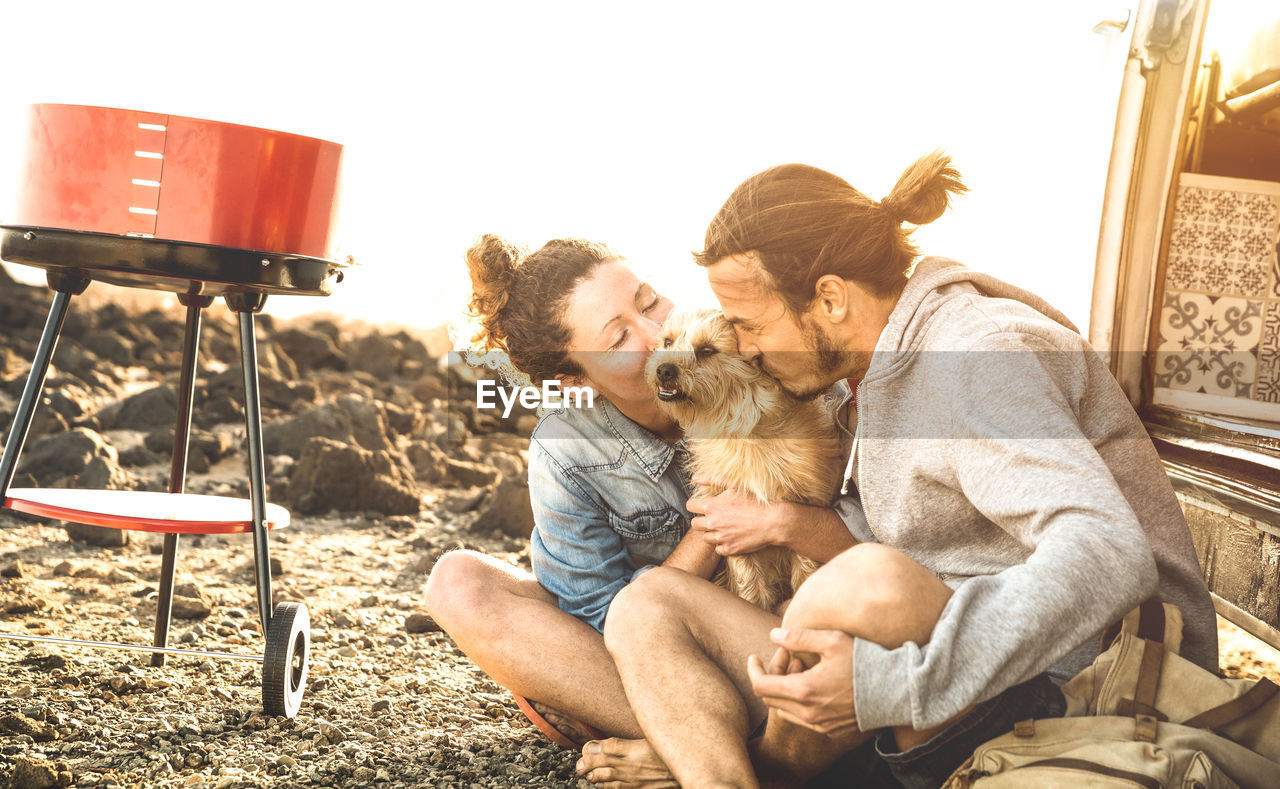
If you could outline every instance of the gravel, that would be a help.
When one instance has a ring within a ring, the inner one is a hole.
[[[39,645],[0,639],[0,786],[33,787],[299,786],[586,787],[573,776],[577,754],[552,745],[522,717],[508,694],[478,670],[420,608],[424,571],[444,549],[476,548],[528,568],[526,539],[475,536],[466,530],[475,514],[433,516],[430,509],[413,519],[347,514],[295,519],[289,529],[272,533],[272,549],[289,572],[275,579],[276,600],[303,600],[311,611],[313,647],[307,694],[295,720],[262,715],[259,667],[245,662],[171,657],[165,667],[151,668],[148,654]],[[158,535],[135,535],[129,545],[108,549],[68,541],[64,529],[5,512],[0,515],[0,567],[22,562],[22,574],[0,580],[0,620],[0,632],[150,643],[159,573]],[[179,581],[209,604],[210,613],[197,620],[175,619],[170,640],[176,645],[252,654],[262,649],[250,567],[252,543],[248,535],[182,537],[179,549]]]

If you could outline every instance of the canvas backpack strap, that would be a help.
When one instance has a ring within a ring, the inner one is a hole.
[[[1158,709],[1154,706],[1163,669],[1164,647],[1161,641],[1143,640],[1143,654],[1138,673],[1133,702],[1134,717],[1136,722],[1135,739],[1147,742],[1154,742],[1156,733]]]
[[[1250,714],[1268,702],[1280,691],[1280,687],[1265,677],[1259,680],[1242,695],[1228,702],[1205,711],[1185,721],[1183,725],[1211,730],[1218,730]]]
[[[1137,636],[1146,640],[1163,643],[1165,639],[1166,625],[1166,617],[1163,604],[1157,596],[1143,602],[1139,608]],[[1104,632],[1101,641],[1099,651],[1106,651],[1118,636],[1122,630],[1124,620],[1122,619],[1110,625]]]

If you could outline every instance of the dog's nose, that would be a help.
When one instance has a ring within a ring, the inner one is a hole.
[[[659,382],[666,383],[673,380],[678,376],[678,371],[675,365],[670,363],[663,363],[656,368],[657,375]]]

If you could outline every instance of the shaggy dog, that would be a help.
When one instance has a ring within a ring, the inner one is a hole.
[[[734,329],[717,310],[674,312],[663,325],[656,350],[646,365],[645,378],[657,393],[661,408],[681,424],[691,455],[690,472],[715,481],[715,485],[699,487],[699,496],[713,496],[729,488],[741,490],[763,503],[787,501],[826,506],[834,499],[839,483],[840,447],[831,415],[819,400],[801,400],[789,394],[757,365],[739,355]],[[729,556],[716,582],[753,604],[771,611],[790,596],[819,566],[814,561],[783,547],[767,547],[750,554]]]

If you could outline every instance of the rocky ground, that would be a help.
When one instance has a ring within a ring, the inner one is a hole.
[[[440,334],[383,331],[318,319],[279,324],[262,315],[257,324],[270,498],[293,511],[292,525],[272,534],[276,600],[303,600],[311,611],[313,651],[308,692],[296,720],[262,716],[259,665],[240,661],[176,658],[155,669],[143,653],[40,646],[0,639],[0,786],[291,786],[300,784],[469,787],[574,786],[574,755],[553,745],[527,723],[507,694],[474,667],[420,607],[423,581],[444,550],[468,546],[528,567],[527,435],[536,417],[518,408],[505,422],[477,412],[449,390],[469,390],[474,371],[440,358]],[[139,299],[132,293],[97,285],[73,303],[14,486],[165,490],[172,444],[183,313],[172,298]],[[149,644],[151,640],[162,536],[59,524],[4,511],[0,513],[0,632]],[[183,647],[261,653],[249,536],[182,537],[172,640]],[[243,417],[235,324],[217,304],[205,318],[187,491],[246,497]],[[49,303],[47,291],[13,283],[0,267],[0,422],[7,433]]]
[[[441,552],[470,547],[528,568],[527,436],[535,417],[519,409],[504,421],[476,412],[457,391],[470,391],[475,371],[441,361],[442,337],[315,319],[277,322],[264,315],[258,326],[270,499],[291,509],[294,523],[272,535],[276,599],[305,601],[312,616],[312,666],[306,698],[295,720],[262,716],[259,665],[240,661],[170,658],[166,667],[152,668],[147,653],[42,647],[0,639],[0,787],[297,786],[578,787],[572,771],[577,755],[557,748],[527,723],[506,693],[475,668],[420,608],[422,583]],[[171,296],[157,301],[98,285],[74,301],[14,486],[165,490],[176,410],[182,312]],[[160,563],[160,535],[71,526],[0,511],[0,632],[149,644]],[[261,653],[249,536],[182,537],[172,640],[183,647]],[[187,491],[245,497],[244,433],[235,325],[216,304],[205,321]],[[47,291],[13,283],[0,267],[0,424],[6,434],[49,303]],[[1230,675],[1280,678],[1280,654],[1224,623],[1222,660]]]

